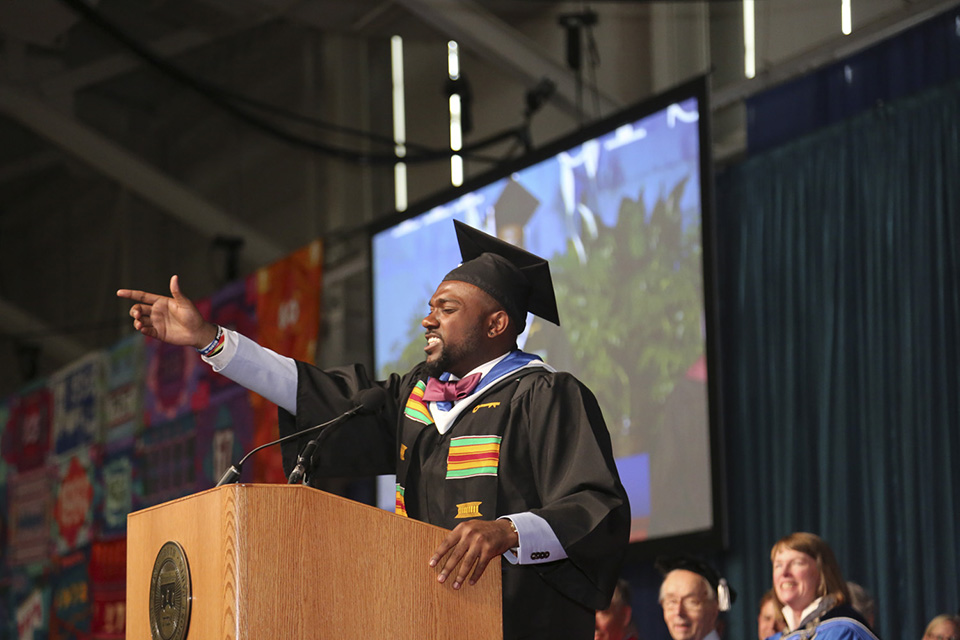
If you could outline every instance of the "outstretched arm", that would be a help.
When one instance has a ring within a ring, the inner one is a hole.
[[[174,275],[170,281],[171,297],[135,290],[119,289],[116,296],[136,301],[129,311],[130,316],[134,319],[134,328],[144,335],[172,344],[182,346],[192,346],[200,350],[217,337],[217,327],[204,319],[190,299],[182,294],[179,287],[178,276]]]

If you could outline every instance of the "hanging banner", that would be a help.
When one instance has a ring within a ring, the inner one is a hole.
[[[8,417],[1,444],[3,458],[17,471],[24,472],[43,466],[50,452],[52,412],[52,396],[45,382],[37,382],[25,388],[19,395],[10,399],[8,407]]]
[[[133,496],[140,501],[134,509],[151,506],[193,493],[198,489],[195,471],[196,422],[194,415],[189,413],[170,421],[153,425],[146,429],[138,442],[134,472],[135,491]]]
[[[49,639],[54,640],[70,640],[89,637],[91,626],[91,595],[89,569],[89,549],[83,549],[64,556],[59,559],[53,585],[52,594]]]
[[[50,384],[54,397],[53,436],[55,452],[59,454],[74,450],[79,447],[92,445],[99,441],[101,433],[101,401],[103,390],[103,370],[104,360],[102,352],[94,352],[69,365],[51,377]]]
[[[82,546],[88,545],[92,538],[96,489],[95,451],[92,446],[69,454],[60,460],[57,466],[58,472],[54,503],[55,541],[57,553],[66,554]]]
[[[189,347],[178,347],[154,340],[148,340],[145,345],[147,364],[143,403],[143,418],[147,432],[154,425],[172,420],[184,414],[202,410],[210,403],[210,381],[206,374],[209,369],[198,357],[196,349]]]
[[[101,640],[119,640],[125,637],[126,565],[126,538],[122,538],[112,541],[96,542],[91,546],[90,577],[92,593],[92,623],[91,628],[94,638]]]
[[[99,516],[98,529],[100,539],[107,539],[126,535],[126,527],[127,515],[133,511],[135,505],[133,476],[134,446],[132,442],[127,449],[119,450],[104,455],[104,460],[100,468],[100,485],[102,489],[102,508],[95,511]]]
[[[200,411],[209,405],[210,381],[213,374],[209,366],[202,361],[194,348],[174,346],[152,339],[146,339],[144,343],[145,361],[144,409],[143,413],[144,427],[147,431],[155,424],[164,423],[186,414]],[[197,308],[204,317],[210,317],[210,300],[196,301]]]
[[[287,357],[310,363],[315,362],[320,323],[323,251],[321,240],[316,240],[276,263],[257,271],[258,304],[257,311],[259,333],[258,341],[261,345]],[[276,405],[251,392],[251,402],[254,408],[255,422],[254,447],[278,438]],[[254,482],[285,483],[279,447],[260,451],[254,467]]]
[[[41,467],[24,473],[12,474],[8,481],[9,519],[9,566],[18,566],[49,563],[52,545],[50,536],[52,511],[51,470]]]
[[[218,400],[197,416],[196,433],[198,490],[214,487],[222,475],[232,464],[237,463],[244,454],[252,448],[253,422],[253,411],[250,404],[249,393],[244,389],[235,385],[232,389],[220,393]],[[242,472],[241,481],[250,482],[252,478],[252,470],[246,465]]]
[[[48,638],[47,629],[48,613],[50,594],[49,589],[34,588],[22,599],[18,603],[16,607],[16,637],[20,640],[44,640]]]
[[[257,314],[259,330],[258,340],[260,344],[281,354],[305,362],[314,363],[320,323],[323,254],[321,240],[316,240],[283,259],[257,271],[256,275],[258,288]]]
[[[125,583],[126,575],[126,560],[127,538],[119,538],[111,541],[96,541],[91,545],[90,574],[91,581],[95,587],[105,585]]]
[[[105,356],[104,437],[105,452],[110,453],[116,450],[129,448],[142,428],[144,360],[144,337],[138,333],[134,333],[108,349]]]
[[[145,344],[146,360],[146,372],[144,394],[144,419],[146,432],[154,425],[167,422],[182,415],[201,410],[207,406],[209,401],[209,367],[202,362],[193,348],[174,346],[154,340],[147,340]]]

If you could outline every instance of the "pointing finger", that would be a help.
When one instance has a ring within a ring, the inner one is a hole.
[[[162,297],[158,295],[138,290],[119,289],[116,293],[117,296],[121,298],[126,298],[151,305]]]

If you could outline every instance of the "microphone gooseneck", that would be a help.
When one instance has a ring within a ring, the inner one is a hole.
[[[288,479],[288,484],[297,484],[303,482],[305,478],[307,467],[311,464],[313,455],[319,445],[319,441],[326,429],[310,440],[298,456],[296,464]],[[355,407],[327,423],[324,423],[323,427],[332,427],[347,420],[360,412],[360,407]]]
[[[262,449],[303,437],[304,435],[325,429],[360,413],[372,413],[378,411],[386,401],[388,393],[378,386],[361,390],[351,398],[355,407],[333,419],[256,447],[245,455],[240,461],[226,470],[217,483],[216,488],[239,480],[244,462],[251,456]],[[312,439],[307,446],[314,445],[309,453],[311,457],[318,444]],[[301,482],[306,468],[304,459],[304,467],[301,471],[300,479],[295,482]],[[298,468],[304,455],[302,453],[298,458]],[[291,474],[291,479],[297,470],[296,467]]]
[[[387,392],[380,387],[373,387],[362,389],[352,397],[355,407],[323,426],[331,428],[345,422],[356,415],[366,413],[377,413],[387,400]],[[312,464],[312,458],[324,434],[329,430],[325,428],[317,436],[310,440],[298,456],[297,462],[288,479],[288,484],[295,484],[305,482],[306,472]]]

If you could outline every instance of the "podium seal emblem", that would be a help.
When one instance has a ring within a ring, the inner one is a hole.
[[[174,541],[168,541],[161,548],[156,558],[151,577],[149,596],[150,600],[149,605],[150,627],[152,640],[185,640],[189,625],[192,599],[190,574],[186,556],[181,545]]]

